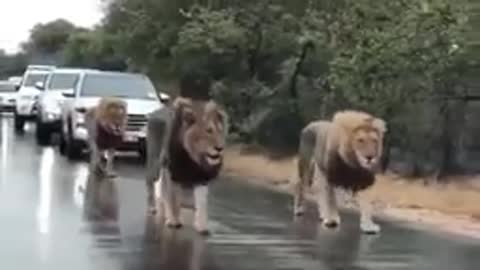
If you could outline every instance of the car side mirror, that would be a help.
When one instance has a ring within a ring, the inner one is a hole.
[[[164,104],[169,102],[170,98],[170,96],[164,93],[159,93],[159,98],[162,103],[164,103]]]
[[[62,91],[62,95],[67,98],[69,98],[74,97],[74,93],[75,94],[73,89],[67,89],[69,90]]]
[[[15,87],[15,91],[19,91],[21,86],[20,84],[15,84],[14,89]]]
[[[38,81],[35,83],[35,87],[39,90],[44,90],[44,83],[42,81]]]

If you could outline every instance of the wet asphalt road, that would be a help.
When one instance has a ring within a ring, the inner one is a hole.
[[[291,199],[287,196],[245,185],[230,179],[222,179],[213,186],[210,199],[210,223],[213,234],[207,238],[198,236],[191,228],[192,211],[183,210],[182,217],[186,226],[181,230],[173,231],[160,225],[159,221],[146,216],[144,177],[143,166],[133,159],[119,159],[116,166],[120,176],[116,183],[120,203],[118,222],[87,222],[82,219],[83,199],[81,189],[86,183],[86,161],[70,162],[59,155],[56,148],[36,146],[33,135],[33,126],[28,126],[24,135],[14,135],[11,118],[5,117],[0,121],[0,269],[31,270],[49,269],[96,270],[123,269],[127,270],[162,269],[182,270],[187,269],[263,269],[314,269],[318,270],[343,269],[430,269],[441,270],[480,269],[480,242],[454,236],[444,236],[399,224],[383,221],[382,233],[377,236],[359,235],[356,218],[352,214],[344,215],[342,226],[338,231],[329,231],[317,225],[314,212],[303,219],[291,219]]]

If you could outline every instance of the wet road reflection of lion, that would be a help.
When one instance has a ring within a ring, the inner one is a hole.
[[[169,229],[158,217],[152,216],[147,216],[145,224],[145,231],[144,235],[145,247],[145,261],[144,269],[156,269],[160,264],[167,269],[184,269],[195,270],[206,269],[213,270],[217,269],[208,262],[207,245],[207,240],[200,235],[193,233],[187,234],[181,231]]]

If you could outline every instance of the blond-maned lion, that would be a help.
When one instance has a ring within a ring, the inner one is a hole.
[[[375,171],[382,156],[384,135],[387,130],[383,120],[361,111],[346,110],[336,113],[331,121],[313,121],[302,130],[300,140],[298,166],[298,177],[294,193],[294,214],[298,216],[304,213],[304,188],[311,185],[314,180],[319,183],[318,208],[322,222],[326,227],[335,227],[340,224],[340,218],[334,188],[341,188],[353,195],[353,199],[358,202],[360,209],[360,222],[361,230],[366,233],[376,233],[380,231],[380,227],[372,221],[372,203],[363,196],[362,191],[366,190],[375,183]]]
[[[195,209],[194,226],[197,231],[202,234],[208,234],[208,214],[207,209],[208,183],[217,177],[223,165],[223,151],[228,128],[228,120],[225,111],[216,103],[212,100],[194,100],[180,97],[175,100],[171,106],[167,106],[155,111],[149,115],[147,123],[147,177],[148,203],[150,210],[154,209],[155,194],[154,183],[160,179],[161,193],[157,203],[161,213],[165,212],[166,224],[170,227],[177,228],[181,227],[179,215],[182,189],[193,188],[193,193]]]
[[[85,115],[85,119],[88,135],[88,144],[90,152],[90,165],[92,170],[105,169],[106,172],[112,176],[114,175],[113,170],[113,162],[115,149],[121,145],[126,129],[128,117],[127,112],[127,104],[123,99],[112,97],[104,97],[99,100],[98,105],[89,109]],[[101,166],[104,162],[105,160],[106,166]]]

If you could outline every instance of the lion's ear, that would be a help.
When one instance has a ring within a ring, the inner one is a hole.
[[[196,119],[196,117],[194,113],[191,109],[187,108],[184,108],[182,111],[182,121],[189,126],[193,125],[195,123]]]
[[[373,127],[377,129],[382,133],[386,133],[387,131],[387,127],[385,121],[381,119],[377,118],[375,118],[372,123]]]
[[[223,125],[223,127],[225,135],[227,135],[229,131],[229,119],[228,115],[223,109],[219,109],[218,111],[217,109],[217,114],[220,121]]]

